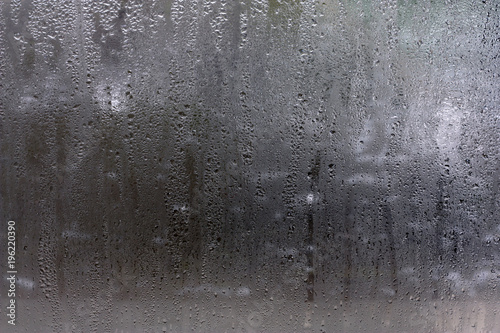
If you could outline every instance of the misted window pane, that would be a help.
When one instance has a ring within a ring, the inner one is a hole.
[[[71,1],[5,0],[0,5],[0,208],[2,248],[1,332],[135,332],[498,332],[500,325],[500,161],[500,76],[499,63],[500,5],[497,1],[325,0],[175,0]]]

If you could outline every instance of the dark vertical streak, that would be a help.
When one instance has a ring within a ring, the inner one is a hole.
[[[306,219],[307,225],[306,250],[307,264],[308,269],[307,280],[307,299],[310,303],[314,301],[314,286],[315,282],[314,261],[314,254],[316,250],[314,245],[314,201],[308,204]],[[311,180],[311,192],[315,195],[318,189],[321,158],[320,152],[317,151],[308,175]]]
[[[188,193],[189,207],[191,211],[189,218],[189,222],[190,226],[185,236],[186,237],[185,242],[188,244],[184,258],[185,265],[189,260],[190,255],[193,261],[193,271],[201,274],[201,263],[202,241],[202,230],[200,210],[200,204],[199,192],[201,188],[200,176],[197,170],[197,162],[191,147],[186,150],[185,170],[186,168],[188,179]]]
[[[307,252],[307,264],[308,268],[307,283],[307,299],[310,303],[314,301],[314,284],[315,280],[314,269],[314,249],[313,245],[314,233],[314,222],[312,209],[312,205],[310,205],[309,210],[307,214],[308,237],[306,242],[308,246]]]
[[[394,234],[394,223],[391,210],[388,204],[382,205],[382,215],[385,221],[385,233],[388,239],[388,246],[389,256],[388,260],[390,267],[390,273],[392,285],[396,293],[398,288],[397,271],[396,252]]]
[[[352,246],[351,233],[353,226],[352,206],[350,193],[348,193],[346,200],[345,206],[344,221],[344,232],[343,243],[342,248],[345,249],[345,258],[344,281],[344,289],[343,291],[345,299],[349,299],[350,287],[351,287],[352,263]]]
[[[438,272],[441,270],[443,250],[442,238],[443,234],[443,224],[445,216],[444,203],[443,189],[444,185],[444,179],[440,178],[438,181],[438,193],[436,207],[436,211],[434,217],[435,226],[434,243],[434,257],[436,261]],[[433,279],[433,297],[436,298],[439,296],[438,290],[439,292],[438,279]]]

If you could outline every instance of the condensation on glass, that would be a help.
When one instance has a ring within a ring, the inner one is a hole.
[[[500,138],[499,1],[327,0],[323,1],[275,0],[156,0],[70,1],[6,0],[0,3],[0,209],[2,245],[7,243],[7,222],[14,219],[17,229],[17,326],[9,326],[5,315],[7,282],[6,254],[2,259],[1,332],[500,332],[500,228]]]

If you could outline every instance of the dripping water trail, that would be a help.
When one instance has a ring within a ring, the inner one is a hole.
[[[306,215],[307,229],[306,245],[307,269],[308,270],[306,284],[307,282],[307,302],[314,302],[315,290],[314,291],[315,282],[314,259],[315,248],[314,239],[314,210],[313,212],[315,198],[318,188],[321,158],[319,150],[317,151],[310,170],[308,174],[311,180],[311,188],[312,198],[308,199],[308,206]]]
[[[391,209],[388,204],[382,205],[382,215],[385,221],[385,229],[386,227],[385,234],[387,235],[388,245],[388,249],[389,255],[388,262],[390,266],[390,271],[391,283],[394,291],[397,293],[398,287],[397,271],[396,252],[396,244],[394,234],[394,223],[392,215]]]

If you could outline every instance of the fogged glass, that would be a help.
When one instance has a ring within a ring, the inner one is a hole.
[[[0,5],[0,193],[2,293],[0,327],[1,332],[461,332],[500,332],[499,284],[500,280],[500,136],[499,3],[495,1],[327,0],[323,1],[275,0],[175,0],[71,1],[5,0]],[[16,325],[10,324],[7,293],[10,285],[7,262],[8,221],[16,222]]]

